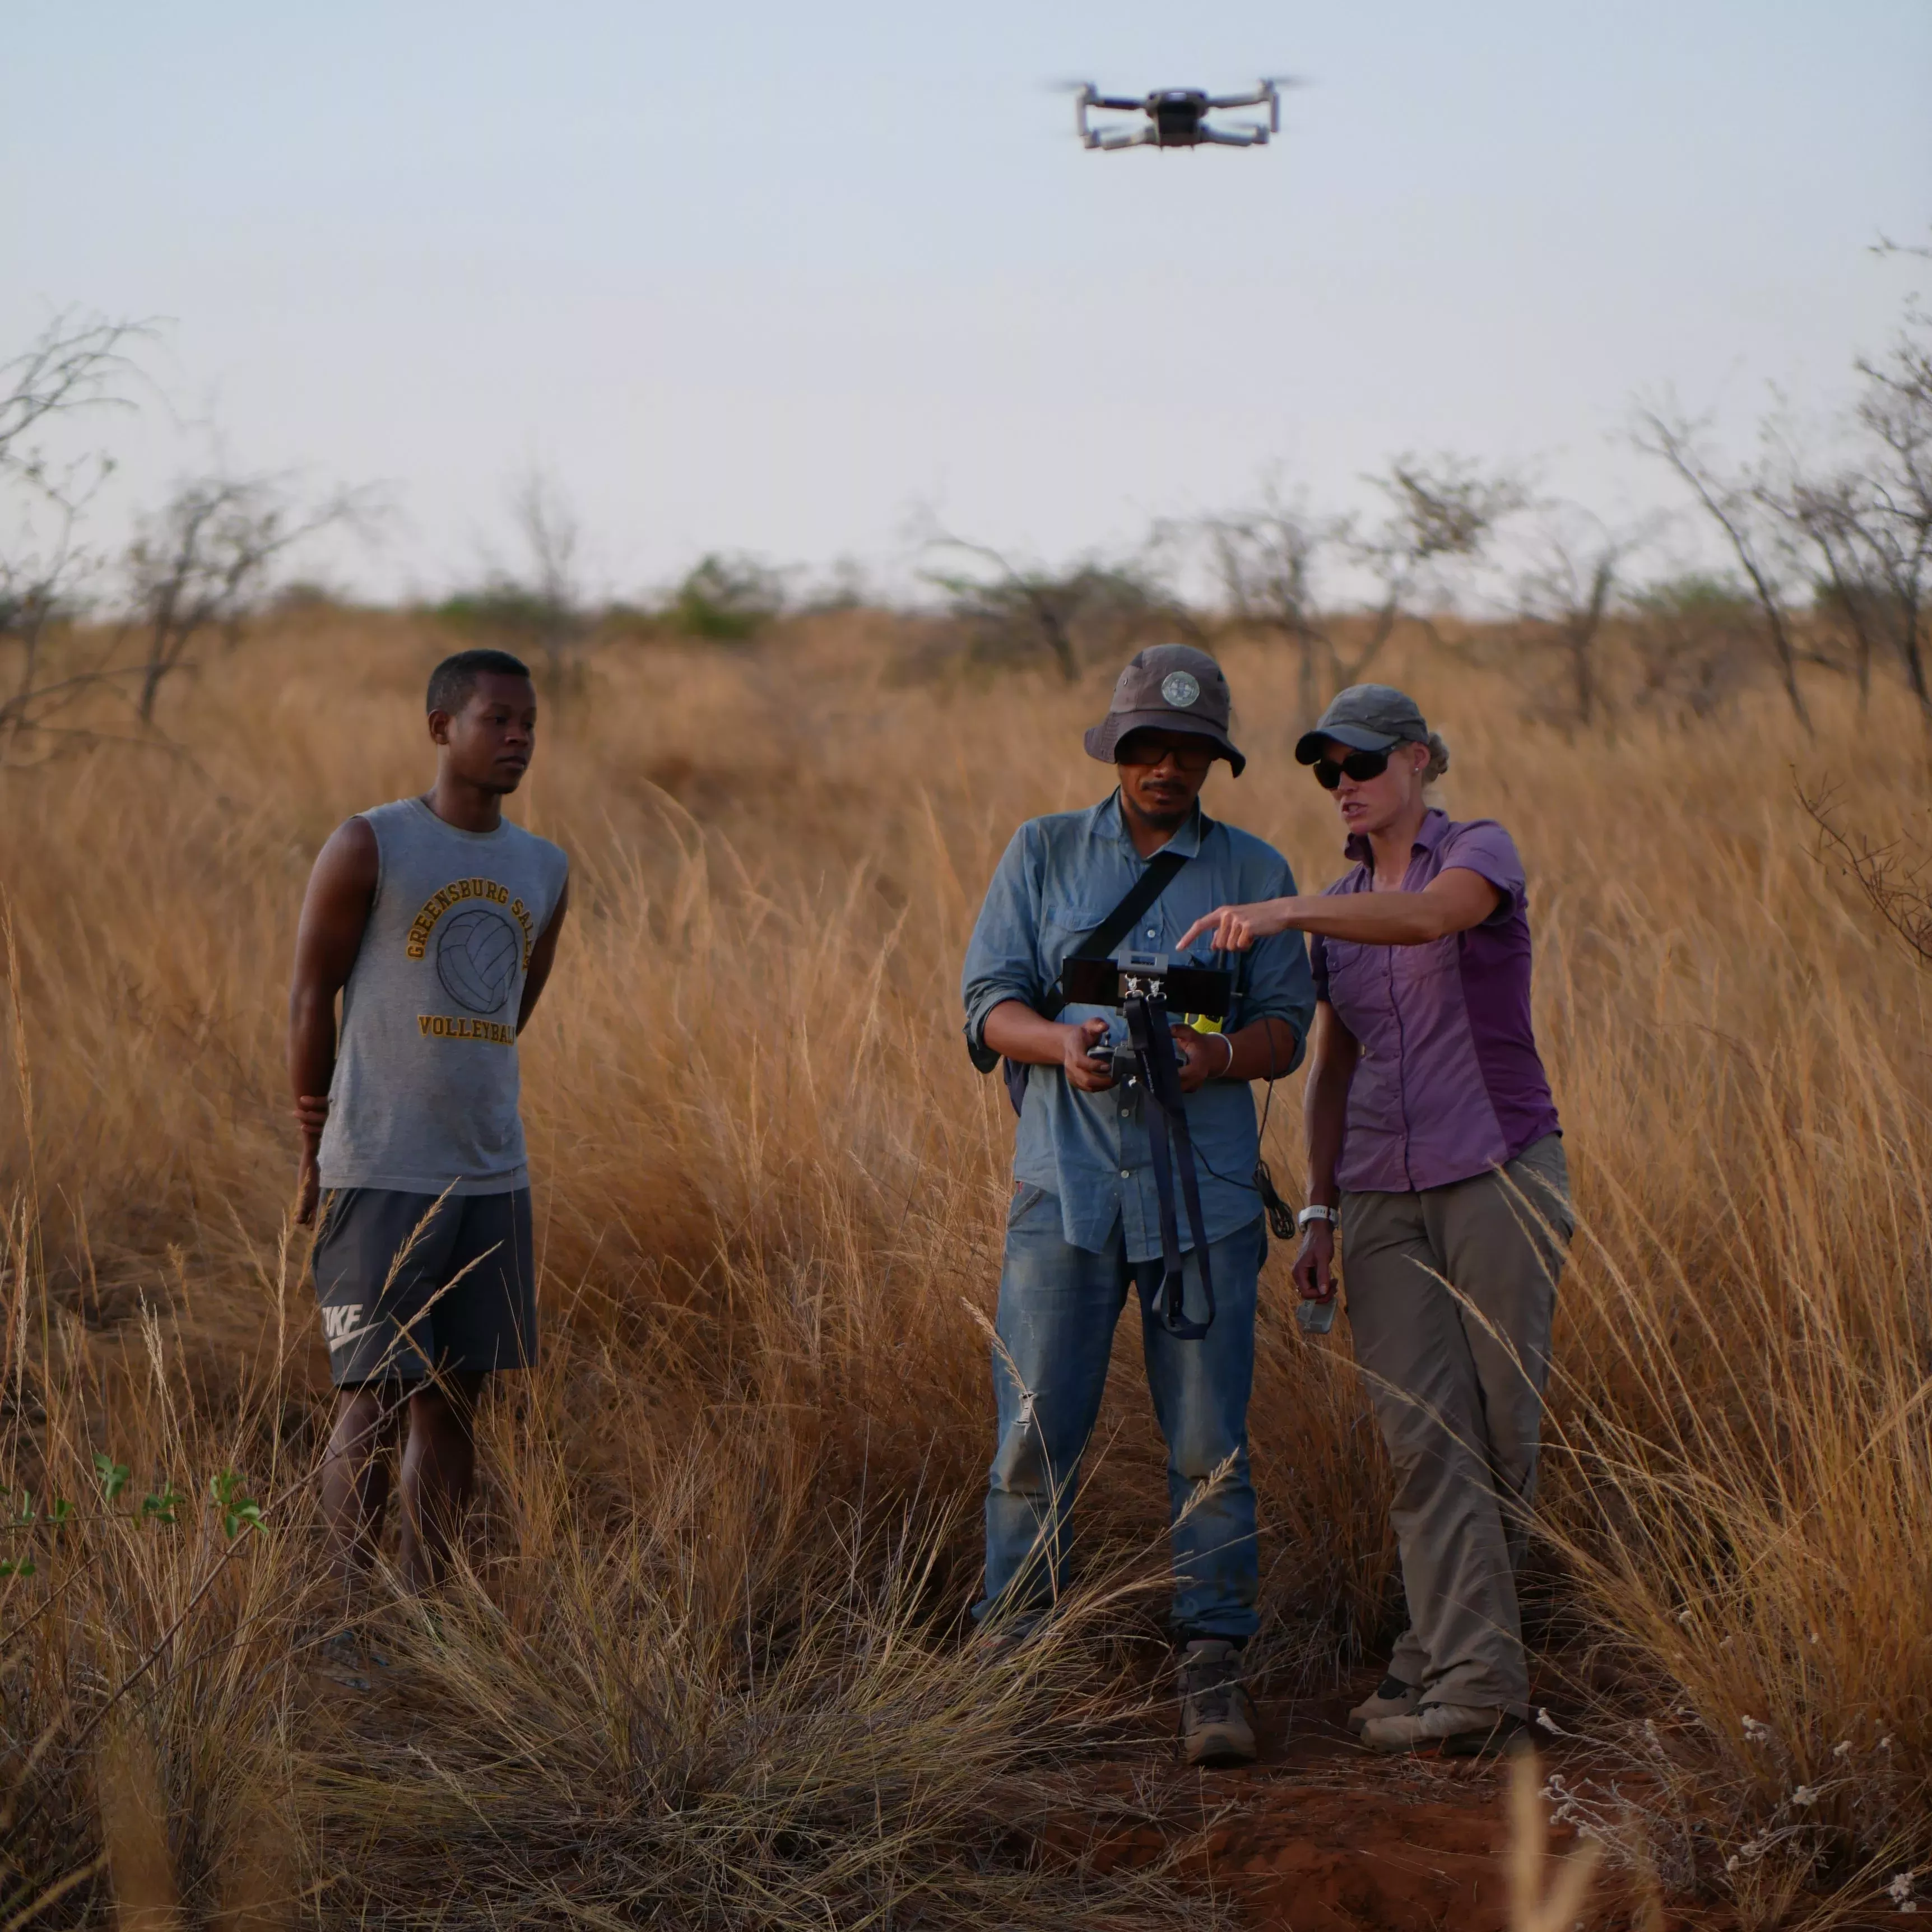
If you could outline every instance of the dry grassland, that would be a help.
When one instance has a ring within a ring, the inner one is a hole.
[[[424,784],[420,686],[447,638],[398,619],[309,619],[209,664],[163,706],[181,757],[109,746],[0,782],[10,1010],[0,1147],[8,1222],[0,1480],[10,1492],[0,1623],[0,1924],[206,1924],[1154,1925],[1214,1918],[1175,1874],[1036,1856],[1043,1817],[1111,1826],[1078,1762],[1134,1730],[1164,1481],[1127,1340],[1088,1506],[1094,1573],[1063,1637],[1018,1662],[961,1646],[989,1424],[984,1348],[1006,1188],[1006,1106],[959,1045],[957,964],[984,880],[1022,816],[1089,801],[1107,782],[1078,744],[1108,685],[898,676],[887,623],[861,615],[818,620],[754,652],[614,646],[553,712],[517,814],[574,856],[573,923],[523,1057],[550,1352],[530,1387],[488,1414],[488,1496],[475,1563],[434,1616],[382,1612],[392,1684],[367,1707],[319,1693],[302,1643],[328,1627],[309,1498],[326,1366],[286,1216],[294,1178],[280,1058],[292,919],[314,848],[344,814]],[[1502,680],[1424,656],[1394,662],[1450,740],[1452,809],[1508,823],[1531,869],[1539,1028],[1564,1118],[1584,1228],[1564,1288],[1538,1599],[1552,1704],[1601,1742],[1572,1806],[1678,1894],[1731,1899],[1746,1926],[1880,1907],[1894,1874],[1932,1863],[1932,1035],[1925,976],[1814,856],[1792,772],[1841,780],[1847,814],[1877,832],[1899,826],[1924,796],[1925,748],[1906,705],[1820,688],[1818,740],[1752,704],[1692,735],[1651,722],[1577,741],[1526,723]],[[1275,1681],[1322,1682],[1387,1637],[1391,1577],[1380,1460],[1346,1348],[1299,1340],[1277,1252],[1267,1270],[1253,1434]],[[1238,648],[1228,653],[1252,765],[1205,802],[1280,845],[1311,885],[1340,869],[1331,807],[1292,763],[1289,668]],[[1298,1080],[1278,1096],[1269,1136],[1276,1174],[1299,1174]]]

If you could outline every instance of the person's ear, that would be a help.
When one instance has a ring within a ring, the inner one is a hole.
[[[433,742],[440,746],[446,746],[449,740],[450,729],[452,721],[450,714],[441,710],[433,710],[428,713],[428,720],[429,734]]]

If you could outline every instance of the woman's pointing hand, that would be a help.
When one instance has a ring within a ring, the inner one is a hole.
[[[1202,934],[1212,932],[1212,946],[1216,950],[1246,951],[1258,940],[1288,930],[1294,901],[1285,898],[1245,904],[1220,907],[1195,922],[1179,940],[1177,950],[1185,952]]]

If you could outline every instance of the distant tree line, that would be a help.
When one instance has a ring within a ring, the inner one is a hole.
[[[1371,478],[1372,514],[1325,513],[1273,486],[1219,513],[1159,524],[1133,552],[1050,566],[932,528],[918,544],[928,649],[997,670],[1034,665],[1070,680],[1158,638],[1258,639],[1288,655],[1300,714],[1312,719],[1330,690],[1368,676],[1397,630],[1412,626],[1447,651],[1513,670],[1534,714],[1585,729],[1624,709],[1701,718],[1754,683],[1772,682],[1808,730],[1805,678],[1820,671],[1851,680],[1864,703],[1881,676],[1900,682],[1932,730],[1932,317],[1910,302],[1888,348],[1854,364],[1856,389],[1822,456],[1773,416],[1750,460],[1729,464],[1715,453],[1710,424],[1660,406],[1638,412],[1632,440],[1681,486],[1682,514],[1614,527],[1579,505],[1543,498],[1522,476],[1452,456],[1399,458]],[[328,600],[292,567],[326,532],[374,532],[387,507],[370,490],[323,490],[218,464],[177,478],[111,553],[88,542],[89,514],[114,464],[101,453],[58,462],[47,448],[56,424],[130,407],[146,328],[64,315],[0,371],[0,763],[25,764],[116,731],[153,742],[159,695],[206,649],[233,650],[266,610]],[[581,525],[560,484],[532,467],[509,493],[510,549],[428,613],[457,632],[523,651],[558,696],[572,688],[590,646],[629,637],[739,644],[801,613],[871,600],[853,572],[814,591],[794,572],[740,552],[708,554],[666,591],[632,602],[597,597],[589,586]],[[1686,526],[1705,530],[1715,566],[1688,573],[1666,562]],[[1444,622],[1459,608],[1480,621]]]
[[[1076,678],[1085,663],[1158,634],[1266,638],[1292,656],[1300,713],[1312,719],[1329,691],[1366,676],[1398,626],[1413,623],[1450,650],[1522,672],[1536,712],[1583,728],[1622,708],[1704,718],[1752,683],[1772,679],[1808,730],[1802,672],[1819,670],[1853,680],[1862,704],[1882,672],[1901,680],[1932,730],[1928,652],[1932,587],[1932,316],[1910,302],[1886,352],[1856,362],[1856,392],[1825,457],[1810,454],[1776,416],[1762,424],[1755,459],[1728,466],[1713,453],[1709,424],[1658,406],[1639,411],[1632,440],[1682,485],[1684,516],[1708,532],[1720,562],[1706,570],[1658,568],[1683,517],[1613,528],[1579,505],[1541,498],[1522,478],[1452,457],[1399,459],[1370,482],[1383,506],[1374,519],[1322,513],[1270,489],[1250,503],[1185,524],[1162,524],[1137,556],[1047,568],[945,534],[932,542],[945,566],[930,572],[971,652],[991,662],[1034,662]],[[1473,593],[1484,620],[1444,638],[1436,617]],[[1183,575],[1210,586],[1189,606],[1174,586]],[[1932,259],[1932,250],[1883,245],[1878,252]]]

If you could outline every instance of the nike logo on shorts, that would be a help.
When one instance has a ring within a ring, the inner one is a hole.
[[[325,1338],[332,1352],[354,1337],[364,1305],[359,1303],[322,1306],[321,1312]]]

